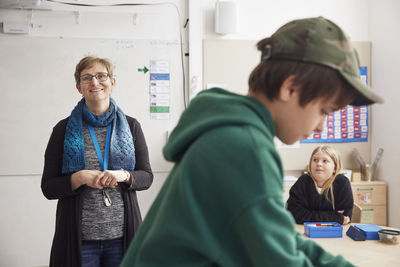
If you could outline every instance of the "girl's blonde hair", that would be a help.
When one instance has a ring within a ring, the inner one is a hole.
[[[337,175],[342,171],[342,163],[340,155],[338,151],[332,147],[324,145],[315,148],[311,155],[308,166],[308,172],[314,181],[316,188],[317,186],[316,182],[311,172],[311,165],[313,157],[316,153],[321,152],[322,152],[328,155],[332,160],[335,165],[334,172],[332,176],[326,181],[322,188],[322,191],[328,201],[331,202],[333,208],[335,211],[335,204],[333,190],[333,184]],[[329,192],[330,194],[330,199],[328,196]]]

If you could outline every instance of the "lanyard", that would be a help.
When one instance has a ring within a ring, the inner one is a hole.
[[[111,125],[111,122],[107,127],[106,142],[104,152],[104,160],[103,162],[103,157],[97,140],[96,135],[92,126],[88,124],[88,128],[94,145],[97,155],[102,172],[103,171],[108,169],[108,162],[110,146]]]

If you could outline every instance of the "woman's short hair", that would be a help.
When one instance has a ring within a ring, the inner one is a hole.
[[[76,83],[79,83],[80,79],[80,75],[83,70],[92,66],[97,63],[102,64],[107,70],[108,74],[112,77],[113,77],[113,73],[114,67],[110,60],[105,58],[100,58],[96,56],[87,56],[83,58],[82,58],[78,64],[76,65],[75,74],[74,73]]]

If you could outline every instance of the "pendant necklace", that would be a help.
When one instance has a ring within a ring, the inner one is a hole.
[[[111,123],[107,126],[106,141],[104,152],[104,160],[97,140],[96,135],[92,126],[88,124],[88,128],[94,145],[99,162],[100,167],[102,171],[107,170],[108,166],[108,162],[110,146],[111,128]],[[111,206],[112,202],[107,188],[103,188],[102,191],[103,200],[104,204],[108,207]]]

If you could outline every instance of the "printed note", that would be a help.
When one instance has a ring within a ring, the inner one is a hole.
[[[150,63],[150,114],[151,119],[162,120],[166,120],[170,119],[170,75],[169,62],[160,60],[151,60]]]

